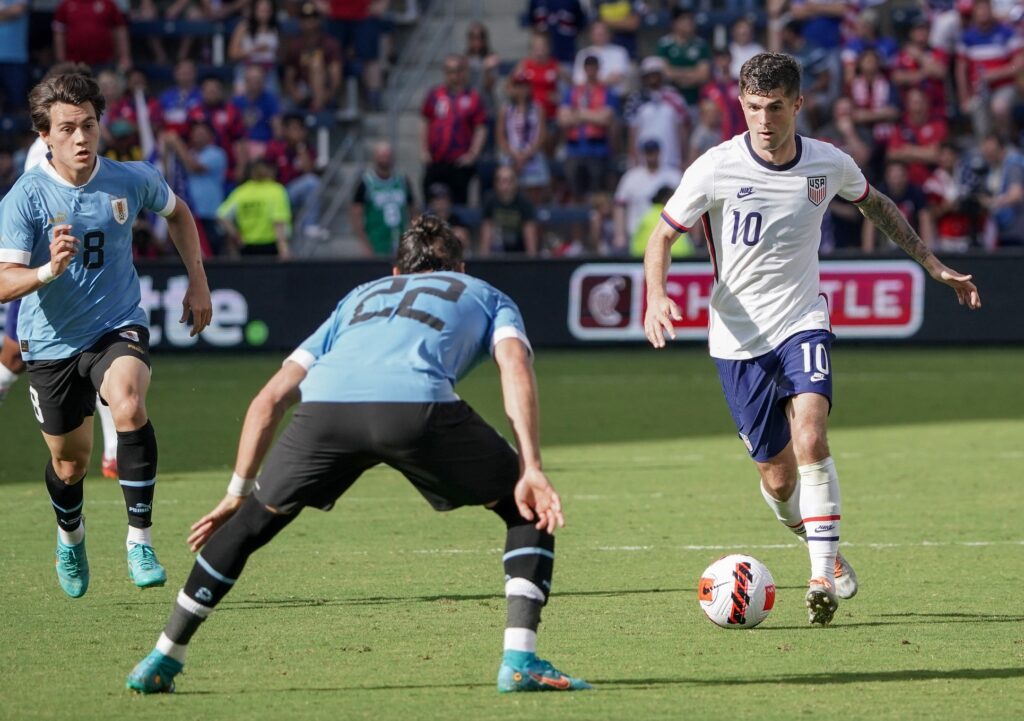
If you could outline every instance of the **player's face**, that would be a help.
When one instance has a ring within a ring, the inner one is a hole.
[[[795,119],[803,101],[802,96],[788,98],[781,89],[775,89],[766,96],[751,94],[741,94],[740,100],[754,148],[762,151],[775,152],[794,139],[795,132]]]
[[[91,103],[80,105],[73,105],[62,103],[54,103],[50,110],[50,131],[40,133],[44,142],[50,147],[54,166],[61,174],[76,178],[90,173],[95,163],[100,136],[98,119]]]

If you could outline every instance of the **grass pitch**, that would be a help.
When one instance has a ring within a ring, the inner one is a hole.
[[[498,696],[494,688],[504,617],[500,552],[505,532],[498,518],[477,508],[436,515],[405,481],[389,470],[374,469],[328,514],[308,510],[250,563],[238,585],[196,636],[177,695],[135,697],[122,688],[127,671],[152,647],[192,562],[184,541],[187,527],[223,495],[247,401],[280,362],[280,357],[157,357],[150,409],[162,448],[153,537],[171,579],[165,588],[138,591],[127,580],[123,547],[124,511],[118,486],[93,471],[85,488],[92,584],[83,600],[65,598],[51,568],[55,525],[40,475],[46,455],[21,381],[0,411],[0,505],[5,513],[0,561],[0,719],[468,719],[665,719],[696,718],[975,719],[1024,717],[1024,614],[1021,610],[1024,497],[1020,484],[1024,455],[1024,350],[850,348],[838,345],[833,355],[836,389],[830,441],[843,485],[843,550],[860,574],[861,593],[841,605],[832,628],[809,628],[802,603],[807,557],[763,505],[755,472],[732,428],[712,364],[702,349],[541,354],[538,359],[546,465],[565,502],[568,526],[559,533],[553,595],[541,626],[540,653],[566,670],[596,684],[593,693]],[[748,631],[724,631],[705,621],[696,601],[696,582],[707,563],[729,551],[750,552],[768,564],[780,588],[776,608],[761,627]],[[494,369],[487,366],[467,378],[459,392],[502,430],[506,429]]]

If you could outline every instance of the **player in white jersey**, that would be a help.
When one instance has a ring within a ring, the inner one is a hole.
[[[57,520],[56,572],[62,589],[74,599],[85,594],[90,580],[82,518],[84,477],[92,450],[92,417],[98,392],[111,407],[117,429],[119,478],[128,517],[127,555],[130,579],[139,587],[162,586],[167,577],[153,550],[150,532],[157,461],[156,436],[145,405],[150,379],[147,316],[142,308],[139,281],[132,260],[132,221],[145,208],[166,216],[170,234],[186,266],[190,284],[183,300],[182,323],[192,314],[194,336],[210,323],[212,308],[194,219],[186,204],[175,196],[157,170],[147,163],[120,163],[98,157],[99,121],[106,103],[92,76],[74,72],[46,78],[28,96],[33,125],[50,149],[46,162],[26,172],[0,202],[0,301],[23,299],[18,319],[19,350],[27,365],[33,409],[50,452],[45,471],[46,486]]]
[[[962,305],[979,309],[981,300],[971,278],[946,267],[926,247],[893,202],[868,184],[853,159],[832,145],[795,135],[795,118],[801,107],[799,64],[787,54],[761,53],[743,65],[739,80],[740,98],[749,131],[707,151],[686,172],[649,241],[645,257],[648,308],[645,323],[645,335],[656,349],[675,336],[672,320],[682,320],[678,306],[667,296],[666,283],[672,243],[698,221],[704,224],[716,277],[710,304],[709,344],[738,432],[760,472],[762,494],[780,521],[807,543],[811,564],[811,578],[806,598],[811,623],[829,624],[841,599],[857,593],[857,576],[838,550],[841,513],[838,478],[825,435],[831,403],[830,343],[832,339],[827,302],[819,291],[818,250],[823,213],[834,195],[855,203],[861,212],[939,281],[952,287]]]

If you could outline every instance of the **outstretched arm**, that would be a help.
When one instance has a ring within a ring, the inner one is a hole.
[[[667,296],[667,273],[671,261],[670,248],[680,234],[661,217],[648,242],[644,257],[644,272],[647,289],[647,309],[644,321],[645,335],[654,348],[662,348],[666,345],[665,334],[675,340],[673,320],[681,320],[682,316],[677,304]]]
[[[980,296],[976,287],[971,281],[972,276],[960,274],[939,261],[909,224],[903,214],[888,196],[871,187],[865,200],[857,205],[861,213],[905,252],[924,267],[932,278],[953,288],[961,305],[966,305],[973,310],[981,307]]]
[[[177,249],[188,274],[189,284],[183,300],[183,312],[179,322],[184,324],[191,313],[193,326],[190,335],[195,337],[212,321],[212,300],[202,260],[202,255],[197,227],[193,216],[187,204],[178,196],[173,210],[167,218],[169,236]]]
[[[191,526],[188,542],[193,552],[199,550],[209,539],[213,532],[231,517],[250,493],[262,462],[269,448],[281,419],[288,408],[300,400],[299,385],[306,375],[306,369],[297,362],[286,361],[283,366],[268,382],[251,402],[244,421],[238,448],[232,481],[227,493],[215,509],[205,515]]]
[[[514,495],[520,514],[528,521],[536,521],[536,528],[552,533],[557,528],[565,525],[559,496],[542,470],[539,439],[539,403],[531,356],[528,346],[517,338],[510,337],[499,341],[494,349],[494,357],[499,367],[505,410],[512,428],[520,460],[520,478],[515,487]]]

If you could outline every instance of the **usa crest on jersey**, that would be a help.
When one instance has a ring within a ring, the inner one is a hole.
[[[129,206],[126,198],[116,198],[111,200],[113,216],[117,223],[123,225],[129,219]]]
[[[827,176],[814,176],[807,178],[808,198],[815,206],[820,205],[826,197],[827,193]]]

